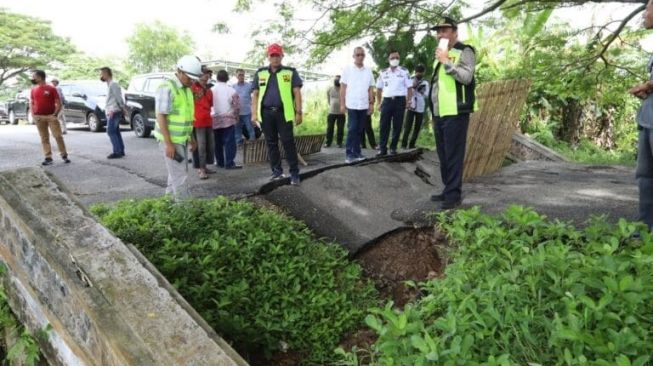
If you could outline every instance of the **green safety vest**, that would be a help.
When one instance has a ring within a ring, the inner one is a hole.
[[[438,82],[438,116],[442,117],[474,112],[478,110],[475,87],[475,77],[469,85],[465,85],[459,82],[452,76],[446,73],[445,69],[436,58],[431,85]],[[458,42],[449,51],[449,57],[454,64],[459,64],[462,52],[466,47],[473,48]],[[429,93],[429,102],[432,108],[432,89]]]
[[[173,144],[184,144],[190,139],[194,118],[194,100],[191,88],[185,87],[179,87],[174,80],[169,80],[160,84],[159,88],[165,87],[170,88],[172,95],[172,109],[171,113],[167,115],[168,119],[168,130]],[[154,134],[157,141],[164,141],[157,118]],[[158,117],[158,110],[156,114]]]
[[[282,102],[285,120],[288,122],[293,122],[295,118],[294,97],[292,89],[292,78],[294,69],[282,66],[274,75],[277,79],[277,84],[279,88],[279,93]],[[258,120],[262,122],[262,114],[263,100],[267,89],[268,81],[271,75],[268,67],[257,70],[259,93],[258,108]]]

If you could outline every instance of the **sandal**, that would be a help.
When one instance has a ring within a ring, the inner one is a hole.
[[[199,174],[199,178],[203,180],[206,179],[208,179],[208,176],[206,172],[202,171],[200,171]]]

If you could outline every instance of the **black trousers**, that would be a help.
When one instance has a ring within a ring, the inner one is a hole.
[[[414,148],[418,137],[421,130],[424,116],[424,113],[420,113],[410,110],[406,114],[406,118],[404,124],[404,129],[402,141],[402,148]],[[412,129],[412,136],[409,144],[409,137],[411,133]]]
[[[333,143],[334,128],[337,122],[336,142],[340,147],[343,143],[344,132],[345,120],[345,114],[328,114],[327,121],[327,125],[326,146],[329,147]]]
[[[392,138],[390,142],[390,150],[396,150],[401,132],[406,104],[406,97],[397,97],[393,98],[384,98],[381,106],[380,129],[380,153],[387,153],[387,147],[391,129],[392,131]]]
[[[372,115],[366,115],[365,122],[363,131],[361,134],[361,144],[362,148],[366,148],[366,134],[371,149],[375,148],[376,144],[376,140],[372,124]]]
[[[445,202],[454,202],[462,199],[462,186],[463,168],[468,127],[470,115],[468,113],[453,116],[439,117],[434,117],[434,123],[435,137],[437,148],[437,152],[440,162],[441,177],[444,185],[443,193]]]
[[[267,143],[271,169],[275,173],[281,174],[283,171],[281,164],[281,159],[279,147],[279,141],[280,139],[285,151],[290,173],[293,175],[299,173],[297,153],[293,133],[293,122],[289,122],[285,121],[284,113],[282,109],[274,110],[263,108],[262,115],[262,129]]]

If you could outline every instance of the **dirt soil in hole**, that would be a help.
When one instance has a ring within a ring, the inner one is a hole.
[[[397,307],[402,307],[409,302],[417,298],[419,291],[412,287],[406,286],[404,282],[409,280],[419,282],[438,277],[442,275],[446,263],[440,255],[445,244],[445,238],[431,227],[422,229],[407,229],[390,234],[376,243],[370,245],[357,254],[354,258],[364,269],[366,275],[374,281],[383,298],[392,299]]]

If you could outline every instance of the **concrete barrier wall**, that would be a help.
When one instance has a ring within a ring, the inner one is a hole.
[[[8,269],[5,278],[10,305],[22,323],[34,333],[50,324],[52,328],[46,339],[39,340],[43,354],[51,365],[147,366],[214,365],[246,365],[245,361],[211,330],[156,271],[143,265],[144,258],[139,257],[98,223],[56,180],[41,169],[23,169],[0,173],[0,259]]]

